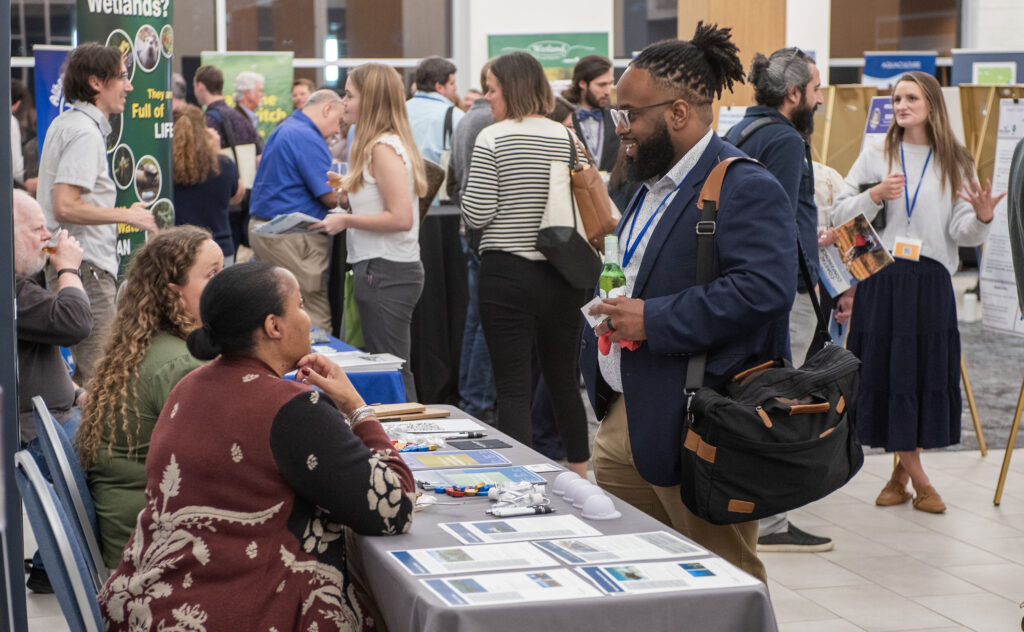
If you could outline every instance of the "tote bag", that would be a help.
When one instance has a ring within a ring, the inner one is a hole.
[[[596,285],[602,266],[600,257],[588,242],[573,196],[569,169],[566,163],[555,161],[550,163],[548,197],[536,241],[536,247],[567,281],[572,287],[592,289]]]

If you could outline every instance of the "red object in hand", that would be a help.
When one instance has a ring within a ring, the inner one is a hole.
[[[606,332],[598,338],[598,348],[601,354],[606,356],[610,353],[612,342],[610,339],[612,332],[611,330]],[[624,339],[619,341],[618,340],[620,347],[631,351],[639,348],[641,344],[641,341],[629,340]]]

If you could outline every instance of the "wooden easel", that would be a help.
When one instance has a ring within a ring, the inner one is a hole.
[[[1021,389],[1018,398],[1013,420],[1008,438],[1000,473],[993,502],[996,507],[1000,505],[1002,495],[1015,443],[1016,436],[1020,426],[1021,417],[1024,410],[1024,382],[1022,382]]]

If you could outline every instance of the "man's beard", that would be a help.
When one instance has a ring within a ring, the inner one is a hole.
[[[668,133],[667,125],[664,120],[660,120],[653,135],[645,142],[637,142],[635,156],[625,156],[625,168],[627,179],[636,182],[644,182],[656,176],[661,176],[669,171],[674,161],[675,151]]]
[[[16,269],[20,270],[25,276],[33,276],[43,270],[46,265],[46,257],[43,253],[31,258],[15,251]]]
[[[588,87],[583,96],[587,106],[591,109],[601,109],[602,105],[598,99],[594,96]]]
[[[797,131],[805,138],[809,137],[813,133],[814,123],[814,115],[816,108],[805,103],[803,103],[794,109],[790,114],[790,118],[791,122]]]

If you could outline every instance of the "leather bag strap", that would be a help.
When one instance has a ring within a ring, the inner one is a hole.
[[[722,184],[728,168],[733,164],[739,161],[751,162],[760,165],[761,163],[749,157],[735,156],[720,161],[712,170],[701,189],[696,206],[702,212],[696,227],[697,242],[696,285],[706,285],[714,279],[714,237],[717,227],[716,218],[719,208]],[[705,352],[690,355],[688,362],[685,388],[688,393],[695,393],[703,384],[707,356]]]

